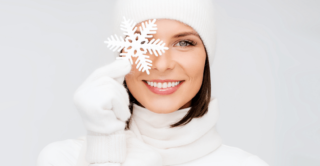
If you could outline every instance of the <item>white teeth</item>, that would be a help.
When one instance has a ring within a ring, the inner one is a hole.
[[[167,88],[167,83],[166,82],[162,84],[162,88]]]
[[[173,87],[177,86],[180,82],[181,81],[173,82],[162,82],[164,83],[160,82],[155,82],[147,81],[147,84],[153,87],[162,88],[166,88]]]

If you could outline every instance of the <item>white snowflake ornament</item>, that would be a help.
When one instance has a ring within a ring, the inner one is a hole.
[[[147,51],[152,55],[152,51],[156,56],[160,55],[170,48],[165,47],[165,43],[159,39],[153,39],[149,42],[148,38],[152,38],[154,36],[151,34],[155,34],[157,29],[157,25],[155,23],[157,19],[150,20],[142,23],[139,29],[141,34],[135,33],[138,27],[135,27],[136,23],[131,20],[127,20],[124,16],[124,20],[121,25],[121,29],[127,37],[124,39],[120,36],[114,35],[115,37],[111,36],[111,39],[109,38],[104,42],[108,44],[107,48],[108,46],[113,52],[117,50],[119,53],[123,48],[126,53],[120,53],[120,55],[124,55],[126,57],[116,57],[122,59],[128,59],[133,65],[132,57],[138,57],[134,63],[137,64],[136,68],[143,72],[145,71],[148,75],[150,74],[149,69],[151,69],[152,61],[148,58],[151,56],[146,55]]]

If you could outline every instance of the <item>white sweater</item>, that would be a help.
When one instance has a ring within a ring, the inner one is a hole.
[[[130,130],[126,131],[128,148],[127,158],[130,158],[132,164],[123,164],[126,166],[147,166],[164,165],[168,166],[172,165],[179,166],[262,166],[269,166],[265,162],[258,157],[235,147],[231,147],[223,144],[219,135],[215,130],[215,126],[218,116],[218,106],[217,99],[212,99],[209,105],[209,109],[207,114],[200,118],[195,118],[188,124],[180,127],[170,128],[169,126],[178,121],[187,113],[190,107],[167,114],[158,114],[134,104],[132,118],[130,125]],[[37,166],[89,166],[85,159],[86,149],[86,137],[83,136],[76,139],[70,139],[51,143],[44,148],[40,153],[37,162]]]

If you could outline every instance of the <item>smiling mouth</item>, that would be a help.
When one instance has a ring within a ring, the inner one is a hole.
[[[166,95],[174,93],[181,85],[184,81],[185,80],[153,80],[151,81],[143,80],[144,83],[153,93],[162,95]]]

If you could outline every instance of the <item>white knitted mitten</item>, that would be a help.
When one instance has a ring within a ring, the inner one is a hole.
[[[127,121],[131,115],[128,105],[129,105],[129,96],[124,86],[122,85],[125,75],[129,73],[131,69],[131,63],[127,60],[118,59],[113,62],[97,69],[92,73],[76,91],[73,98],[74,103],[82,118],[86,129],[87,129],[87,149],[86,158],[87,162],[92,163],[92,166],[100,165],[107,166],[120,165],[120,163],[124,162],[126,154],[126,136],[124,130]]]

